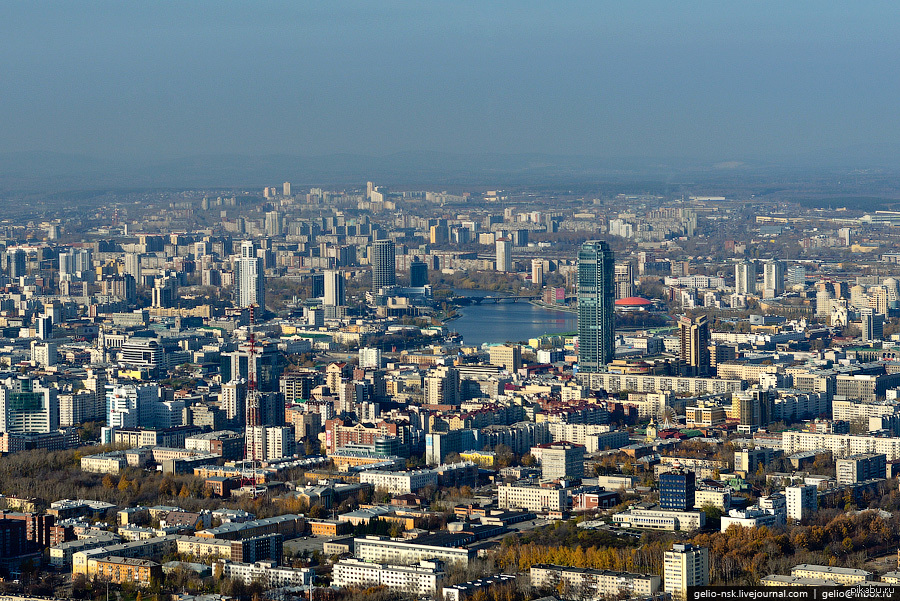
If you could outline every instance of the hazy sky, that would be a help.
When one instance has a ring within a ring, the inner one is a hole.
[[[853,145],[885,145],[900,141],[900,7],[897,2],[576,2],[410,1],[170,2],[4,1],[0,15],[0,152],[37,150],[150,160],[214,153],[315,155],[346,152],[378,155],[401,151],[429,150],[469,152],[581,154],[603,157],[684,155],[714,161],[798,154]]]

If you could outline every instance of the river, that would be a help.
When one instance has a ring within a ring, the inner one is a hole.
[[[546,334],[554,334],[577,331],[577,317],[575,313],[542,308],[525,301],[519,301],[515,303],[486,303],[463,306],[458,309],[460,317],[447,323],[447,328],[460,334],[467,345],[480,345],[486,342],[526,342],[531,338]],[[457,290],[457,294],[469,296],[483,296],[496,293],[477,290]]]

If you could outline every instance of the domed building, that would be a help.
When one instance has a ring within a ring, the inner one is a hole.
[[[631,297],[623,298],[615,301],[615,309],[618,311],[632,312],[637,311],[647,311],[652,306],[652,302],[650,300],[640,297],[633,296]]]

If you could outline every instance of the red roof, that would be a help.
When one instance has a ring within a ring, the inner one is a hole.
[[[640,297],[629,297],[621,299],[615,301],[615,305],[620,306],[648,306],[652,304],[650,300]]]

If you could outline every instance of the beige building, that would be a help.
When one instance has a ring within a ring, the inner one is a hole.
[[[488,351],[490,358],[490,363],[493,365],[501,366],[506,370],[513,373],[522,367],[521,347],[517,345],[497,345],[489,347]]]
[[[536,564],[531,567],[530,574],[532,587],[540,591],[552,591],[557,595],[561,588],[563,598],[592,599],[617,596],[625,592],[629,598],[640,597],[648,597],[656,594],[660,586],[660,577],[656,575],[643,574],[544,564]]]
[[[498,486],[498,509],[523,509],[536,512],[551,511],[560,511],[566,509],[567,501],[565,490],[558,488],[544,488],[536,486],[527,486],[510,484]]]
[[[800,564],[791,568],[791,576],[802,578],[814,578],[832,580],[841,585],[851,585],[875,580],[873,573],[859,569],[831,566],[811,564]]]
[[[680,601],[685,599],[688,587],[697,586],[704,586],[709,584],[709,552],[707,548],[686,544],[674,544],[672,550],[666,552],[664,556],[664,591],[671,594],[676,601]]]

